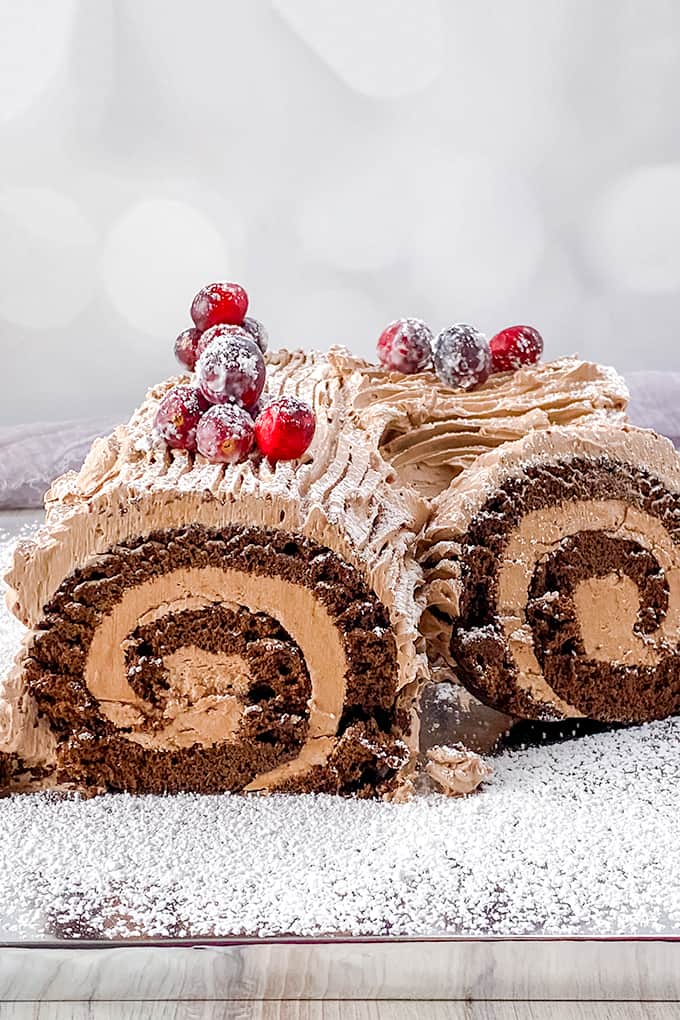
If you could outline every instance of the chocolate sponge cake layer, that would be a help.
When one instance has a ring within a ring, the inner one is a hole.
[[[680,657],[678,653],[677,567],[680,562],[680,495],[643,468],[601,456],[596,458],[577,457],[561,463],[528,463],[501,484],[474,515],[461,541],[461,590],[458,616],[453,622],[451,649],[465,684],[486,703],[517,716],[551,718],[580,715],[609,722],[631,722],[656,719],[680,710]]]
[[[33,640],[26,666],[30,691],[58,739],[57,779],[86,788],[147,792],[243,790],[262,776],[271,775],[267,788],[361,793],[388,788],[403,760],[402,747],[388,734],[395,720],[396,647],[387,612],[356,569],[308,538],[274,529],[231,526],[216,531],[192,524],[119,545],[65,580],[45,610],[44,619]],[[313,600],[306,642],[338,642],[345,666],[340,715],[322,732],[310,732],[314,701],[331,695],[317,691],[301,646],[269,609],[242,605],[234,595],[252,580],[253,593],[283,590],[290,600],[304,589]],[[93,666],[102,637],[117,619],[135,621],[122,635],[119,671],[114,648]],[[284,769],[313,747],[315,736],[324,741],[326,755],[309,754],[304,768]],[[186,579],[187,597],[163,602],[165,592],[178,577]],[[190,581],[210,581],[198,604]],[[220,576],[233,585],[219,595]]]

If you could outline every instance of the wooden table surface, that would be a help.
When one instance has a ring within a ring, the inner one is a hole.
[[[223,1017],[238,1020],[671,1020],[680,1016],[680,1005],[670,1003],[633,1003],[465,1002],[290,1002],[185,1002],[21,1003],[0,1005],[0,1020],[124,1020],[216,1020]]]

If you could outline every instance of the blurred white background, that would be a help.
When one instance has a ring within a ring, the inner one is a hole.
[[[188,308],[195,290],[215,278],[237,279],[251,295],[251,312],[266,323],[273,344],[326,347],[336,341],[370,355],[382,326],[395,317],[415,314],[438,329],[454,321],[469,320],[489,334],[509,324],[528,322],[543,331],[549,356],[575,351],[622,368],[680,368],[676,323],[680,320],[680,9],[678,0],[158,0],[3,0],[0,4],[0,337],[4,359],[0,422],[65,419],[112,412],[124,419],[150,383],[173,372],[172,342],[189,321]]]

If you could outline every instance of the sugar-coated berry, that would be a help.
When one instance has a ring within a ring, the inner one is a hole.
[[[203,352],[215,339],[225,336],[229,336],[244,339],[249,342],[253,342],[253,337],[242,326],[234,325],[219,324],[207,330],[201,335],[196,348],[196,362],[199,359]]]
[[[208,405],[197,389],[188,385],[178,385],[168,392],[160,402],[155,415],[153,428],[155,435],[162,439],[170,448],[194,451],[196,448],[196,433],[200,420]]]
[[[248,337],[226,334],[219,336],[208,345],[200,356],[196,366],[196,375],[197,385],[206,399],[214,404],[237,403],[246,408],[254,407],[265,385],[266,369],[263,355],[253,340]]]
[[[258,416],[255,422],[255,437],[260,451],[272,461],[291,460],[299,458],[307,449],[312,441],[316,425],[315,415],[307,404],[295,397],[284,396],[274,400],[265,407]]]
[[[472,326],[465,324],[456,324],[440,332],[434,343],[433,361],[436,373],[441,382],[450,387],[468,389],[485,382],[491,373],[491,353],[486,336]]]
[[[378,340],[377,351],[380,363],[389,370],[409,374],[413,374],[424,370],[431,364],[433,335],[426,323],[416,318],[403,318],[390,323],[383,331]]]
[[[247,331],[257,344],[263,354],[267,352],[269,339],[267,331],[263,324],[258,320],[247,315],[243,320],[242,327]]]
[[[198,330],[204,331],[217,324],[241,324],[248,308],[248,297],[245,291],[239,284],[228,282],[216,282],[203,287],[194,297],[191,308],[191,316]]]
[[[261,412],[271,403],[272,398],[266,392],[263,392],[258,400],[249,410],[250,414],[255,420]]]
[[[193,328],[187,328],[179,334],[175,341],[174,350],[175,356],[179,363],[190,372],[193,371],[200,352],[198,352],[198,346],[202,335],[200,330]]]
[[[196,437],[198,451],[208,460],[213,463],[237,463],[246,459],[254,444],[254,424],[252,418],[244,408],[235,404],[223,404],[211,408],[203,416],[198,426]]]
[[[506,328],[498,333],[491,339],[489,344],[492,356],[492,372],[514,371],[523,366],[536,363],[541,357],[543,350],[543,337],[533,326],[519,325]]]

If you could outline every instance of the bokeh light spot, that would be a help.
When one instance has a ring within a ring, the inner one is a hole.
[[[596,205],[586,236],[587,255],[600,275],[613,286],[639,293],[661,293],[680,289],[680,163],[644,166],[618,178],[604,191]]]
[[[111,229],[107,238],[101,264],[103,281],[111,301],[119,313],[141,331],[166,341],[190,324],[189,308],[194,292],[214,279],[229,279],[232,260],[226,242],[214,225],[200,210],[178,201],[162,199],[148,199],[130,208]]]
[[[15,324],[36,328],[63,326],[73,320],[91,298],[95,284],[96,235],[92,226],[72,199],[55,191],[30,188],[10,188],[0,193],[0,315]]]

